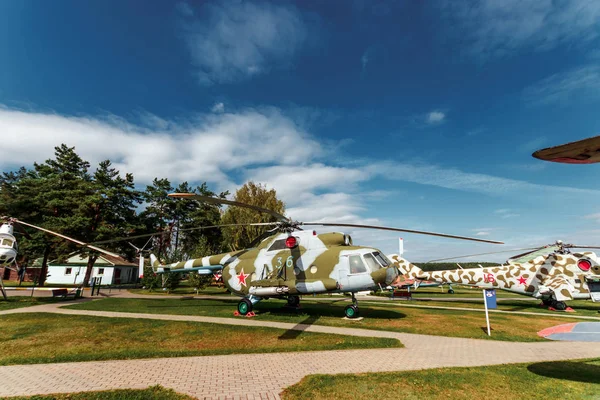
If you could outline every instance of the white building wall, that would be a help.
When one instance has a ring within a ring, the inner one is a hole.
[[[87,267],[81,267],[75,266],[71,267],[63,266],[48,266],[48,275],[46,282],[49,284],[58,284],[79,285],[83,284]],[[102,266],[100,267],[93,267],[92,277],[102,277],[101,284],[104,285],[112,284],[114,269],[113,267]],[[100,268],[104,268],[104,273],[101,275],[98,274]],[[67,268],[71,268],[71,274],[66,274]]]

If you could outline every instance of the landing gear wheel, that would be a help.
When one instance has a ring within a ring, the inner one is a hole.
[[[248,299],[247,298],[243,298],[238,304],[237,308],[240,315],[246,315],[250,312],[252,311],[253,306],[252,302]]]
[[[561,301],[555,301],[552,306],[554,308],[559,311],[563,311],[567,309],[567,306],[565,302]]]
[[[448,290],[449,295],[450,294],[454,294],[455,292],[452,288]]]
[[[300,300],[299,296],[288,296],[287,301],[287,306],[295,308],[299,306],[300,302]]]
[[[346,318],[353,319],[358,317],[359,311],[358,307],[355,305],[347,305],[344,310]]]
[[[556,301],[550,298],[546,299],[542,299],[542,302],[544,305],[545,306],[549,307]]]

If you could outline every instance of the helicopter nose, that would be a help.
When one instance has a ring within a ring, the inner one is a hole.
[[[16,256],[16,251],[12,248],[0,248],[0,265],[5,265],[11,264],[14,260]]]
[[[390,285],[400,276],[400,272],[397,266],[393,265],[389,266],[386,270],[386,277],[385,281],[386,285]]]

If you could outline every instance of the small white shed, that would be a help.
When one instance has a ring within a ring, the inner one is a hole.
[[[91,277],[101,277],[101,285],[133,283],[136,282],[138,266],[137,263],[128,261],[121,257],[116,257],[105,255],[100,255],[94,265]],[[48,274],[46,282],[49,284],[82,284],[85,277],[87,267],[88,257],[80,254],[72,254],[66,261],[62,262],[53,261],[48,263]]]

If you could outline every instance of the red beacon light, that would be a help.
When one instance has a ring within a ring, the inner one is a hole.
[[[285,244],[287,248],[293,248],[297,246],[298,244],[296,237],[292,236],[290,236],[286,239]]]
[[[590,270],[592,265],[590,261],[586,259],[580,259],[577,263],[578,266],[581,270],[586,272]]]

